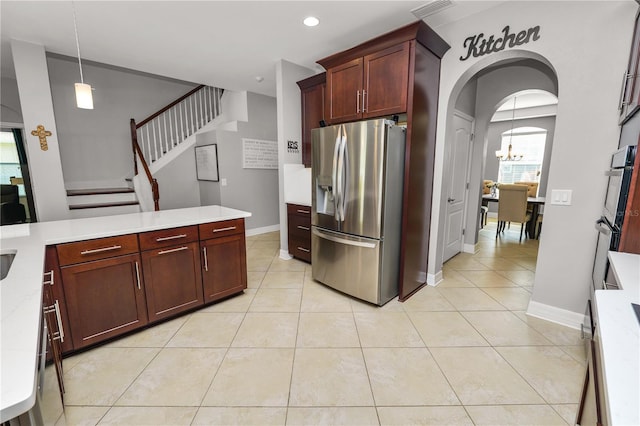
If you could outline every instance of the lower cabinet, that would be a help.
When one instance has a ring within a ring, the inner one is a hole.
[[[246,246],[244,232],[243,233],[219,238],[214,238],[200,242],[202,253],[202,278],[205,302],[211,302],[242,291],[247,288]]]
[[[240,292],[247,288],[246,244],[243,218],[224,221],[60,244],[48,247],[46,252],[44,307],[45,319],[52,324],[53,337],[57,337],[54,358],[58,358],[59,352],[68,353],[119,336],[123,334]]]
[[[78,349],[116,336],[143,326],[148,322],[144,290],[141,275],[139,253],[122,256],[62,267],[62,279],[74,348]]]
[[[288,236],[288,243],[289,253],[294,257],[311,263],[311,208],[307,206],[292,204],[287,204]]]
[[[204,304],[198,242],[193,242],[175,246],[142,252],[142,259],[144,282],[149,323],[160,320]]]

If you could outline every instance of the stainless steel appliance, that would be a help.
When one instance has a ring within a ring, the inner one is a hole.
[[[592,290],[607,288],[607,281],[608,263],[607,256],[609,251],[617,251],[620,239],[620,235],[626,212],[626,207],[636,152],[636,146],[627,146],[618,150],[613,154],[610,169],[605,173],[609,179],[603,209],[603,215],[596,221],[596,227],[598,234],[592,277]]]
[[[314,279],[340,291],[369,302],[383,305],[398,294],[398,285],[405,141],[405,129],[386,119],[379,119],[331,126],[312,130],[312,275]]]

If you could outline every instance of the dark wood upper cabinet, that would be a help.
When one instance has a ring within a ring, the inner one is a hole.
[[[325,116],[331,124],[406,112],[408,88],[410,42],[407,41],[327,69]]]
[[[320,121],[324,119],[326,73],[321,73],[297,82],[301,92],[301,110],[302,132],[302,163],[307,167],[311,167],[311,130],[320,127]]]

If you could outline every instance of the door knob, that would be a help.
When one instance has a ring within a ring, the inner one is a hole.
[[[451,203],[456,200],[452,198],[448,198],[447,202],[448,201],[450,203]]]

